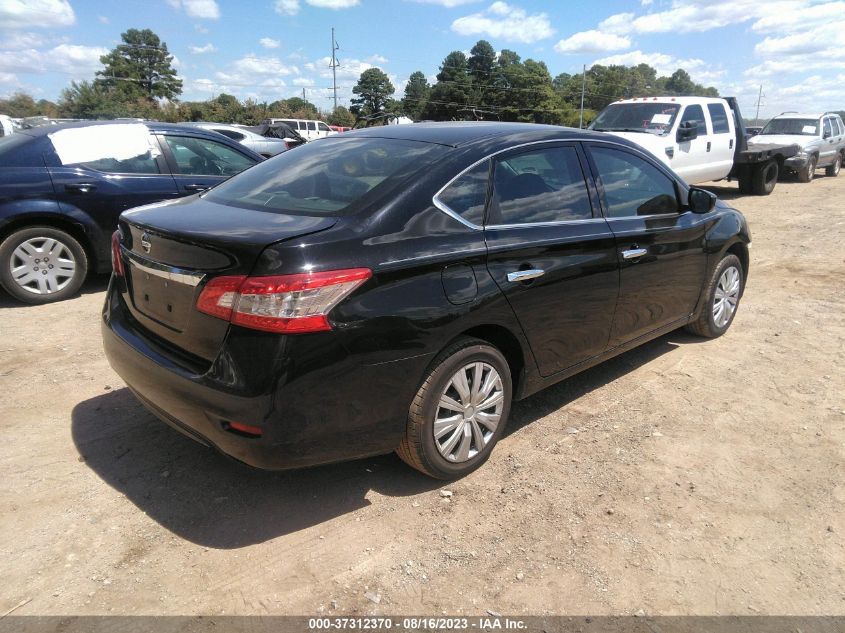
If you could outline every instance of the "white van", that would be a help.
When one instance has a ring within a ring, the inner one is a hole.
[[[5,115],[0,115],[0,137],[6,136],[12,134],[14,131],[14,126],[12,120],[9,116]]]
[[[317,120],[293,119],[272,118],[266,120],[265,123],[273,124],[278,123],[283,123],[289,126],[296,131],[304,138],[309,141],[337,134],[337,132],[331,129],[325,122]]]

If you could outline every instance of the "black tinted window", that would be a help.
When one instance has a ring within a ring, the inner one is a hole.
[[[166,135],[164,137],[172,153],[177,165],[177,173],[188,175],[218,175],[229,176],[240,172],[255,164],[255,160],[221,143],[201,138]]]
[[[332,216],[354,213],[374,203],[380,196],[396,192],[409,176],[423,172],[448,151],[443,145],[395,139],[344,137],[340,135],[328,137],[317,143],[308,143],[290,152],[285,152],[215,187],[206,196],[209,200],[234,206],[272,212]]]
[[[688,122],[695,123],[697,126],[699,136],[707,134],[707,128],[703,110],[700,105],[691,105],[686,107],[681,119],[681,124]]]
[[[151,152],[147,152],[146,154],[131,158],[122,160],[118,160],[113,158],[105,158],[78,164],[102,172],[124,174],[156,174],[160,173],[157,162]]]
[[[527,152],[501,159],[496,163],[494,182],[494,200],[487,223],[491,225],[537,223],[592,218],[592,212],[585,182],[576,151],[573,147],[548,147]]]
[[[825,118],[823,121],[823,134],[826,138],[827,137],[831,136],[832,132],[831,127],[831,123],[829,118]]]
[[[235,131],[226,129],[215,129],[215,131],[231,139],[236,141],[240,141],[244,139],[245,135]]]
[[[489,174],[489,161],[485,161],[469,170],[454,181],[438,195],[437,199],[455,213],[459,215],[469,222],[479,226],[483,223],[484,208],[486,200]]]
[[[730,129],[728,121],[728,117],[724,105],[720,103],[712,103],[707,105],[713,127],[713,134],[729,133]]]
[[[309,121],[308,123],[307,121],[307,129],[311,131],[316,131],[316,125],[313,121]]]
[[[630,153],[602,147],[591,147],[590,151],[597,169],[603,192],[608,217],[615,218],[642,215],[651,215],[665,213],[674,213],[678,211],[678,203],[673,181],[648,162]]]

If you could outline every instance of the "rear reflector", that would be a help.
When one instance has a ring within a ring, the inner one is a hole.
[[[372,272],[365,268],[340,270],[279,276],[251,277],[234,276],[213,278],[204,288],[197,302],[197,309],[203,312],[244,327],[271,332],[288,333],[305,333],[332,330],[327,315],[341,301],[372,276]]]
[[[112,234],[111,241],[111,259],[114,273],[118,276],[124,276],[124,270],[123,263],[120,251],[120,231],[116,231]]]

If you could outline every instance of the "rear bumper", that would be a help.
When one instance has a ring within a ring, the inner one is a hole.
[[[239,461],[258,468],[276,470],[304,467],[391,452],[398,446],[405,429],[408,407],[429,359],[427,355],[386,362],[369,364],[357,355],[333,353],[325,341],[317,346],[325,356],[322,365],[306,355],[287,359],[280,365],[278,349],[268,349],[266,354],[249,354],[248,369],[239,365],[230,340],[225,343],[219,357],[205,374],[193,373],[156,349],[156,342],[148,338],[133,324],[111,283],[101,328],[105,353],[111,365],[141,402],[155,415],[184,434]],[[262,427],[262,437],[247,437],[226,429],[230,421]],[[248,376],[272,377],[261,384]],[[293,371],[291,367],[309,367],[306,371]],[[224,372],[218,367],[224,362],[228,364]],[[238,375],[248,377],[239,384]]]

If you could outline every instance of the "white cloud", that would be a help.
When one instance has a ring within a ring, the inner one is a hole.
[[[315,85],[315,81],[313,79],[301,77],[296,77],[298,78],[293,79],[292,84],[299,87],[310,87]]]
[[[43,47],[47,42],[47,38],[39,34],[28,32],[18,32],[6,33],[0,40],[0,49],[5,50],[16,50]]]
[[[360,0],[305,0],[307,4],[315,7],[336,10],[344,9],[354,7],[360,5]]]
[[[606,52],[625,49],[631,47],[631,40],[627,37],[611,33],[606,33],[596,30],[587,31],[576,33],[568,38],[560,40],[553,48],[560,53],[591,53]]]
[[[283,15],[295,15],[300,10],[299,0],[276,0],[274,7],[276,12]]]
[[[530,44],[546,38],[552,36],[554,31],[549,21],[547,14],[543,13],[529,15],[525,10],[499,0],[490,5],[487,10],[456,19],[452,24],[451,29],[460,35],[469,36],[485,35],[507,41],[513,41]]]
[[[218,19],[220,16],[220,10],[216,0],[167,0],[168,4],[177,9],[183,9],[188,16],[203,19]]]
[[[61,27],[73,25],[76,20],[73,9],[67,0],[0,0],[0,29],[39,28]]]
[[[64,43],[46,50],[37,50],[33,48],[16,51],[12,53],[5,51],[0,51],[0,72],[43,74],[49,72],[59,72],[68,74],[74,79],[89,79],[94,72],[101,68],[100,57],[108,53],[108,49],[101,47],[94,47]]]
[[[100,23],[105,24],[107,25],[110,24],[110,20],[111,19],[106,16],[101,15],[97,18]]]
[[[452,8],[463,5],[473,3],[479,2],[481,0],[412,0],[417,3],[434,4],[439,5],[448,8]]]
[[[197,33],[205,34],[209,33],[209,29],[205,27],[200,24],[195,24],[194,27],[195,31],[199,32]]]
[[[259,44],[263,47],[268,49],[272,49],[279,48],[281,44],[279,40],[266,37],[264,37],[259,40]]]
[[[378,54],[374,54],[367,59],[368,62],[379,64],[386,64],[389,60],[383,56]]]
[[[697,58],[680,59],[664,53],[647,53],[637,50],[626,53],[606,57],[596,60],[593,65],[609,66],[613,65],[634,66],[644,63],[649,65],[656,69],[658,76],[668,76],[681,67],[688,72],[696,81],[697,71],[711,72],[704,60]]]
[[[203,54],[215,52],[218,50],[212,43],[209,43],[204,46],[190,46],[189,49],[192,54]]]

